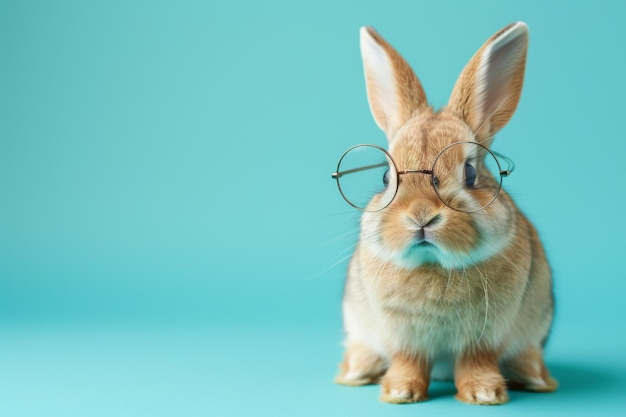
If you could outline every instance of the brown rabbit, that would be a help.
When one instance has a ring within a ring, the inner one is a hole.
[[[464,68],[452,92],[448,105],[436,112],[428,104],[421,83],[403,58],[371,27],[361,28],[360,39],[369,103],[375,121],[388,137],[389,149],[384,151],[398,172],[385,174],[386,188],[372,197],[362,215],[360,240],[350,262],[343,301],[346,352],[335,382],[346,385],[381,384],[381,400],[390,403],[408,403],[426,400],[430,379],[447,368],[457,387],[456,399],[472,404],[500,404],[508,401],[507,387],[542,392],[555,391],[557,384],[543,363],[543,348],[552,323],[554,306],[550,268],[536,230],[505,192],[500,190],[499,179],[487,171],[482,159],[500,156],[489,149],[495,134],[509,121],[518,104],[523,82],[528,41],[527,25],[519,21],[500,30],[483,45]],[[454,148],[443,161],[441,150]],[[437,160],[438,174],[429,169]],[[347,172],[332,174],[336,179]]]

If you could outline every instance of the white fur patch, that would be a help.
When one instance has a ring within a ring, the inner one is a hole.
[[[475,392],[475,396],[477,401],[483,403],[491,403],[496,402],[497,398],[496,393],[494,390],[484,390],[482,389]]]
[[[529,378],[528,381],[529,385],[535,388],[542,388],[547,386],[545,382],[542,378],[536,377],[532,378]]]
[[[476,73],[472,107],[476,114],[476,120],[480,120],[484,121],[490,118],[496,109],[493,103],[489,103],[488,92],[488,83],[490,78],[499,71],[509,72],[512,69],[505,66],[496,67],[496,69],[490,68],[492,61],[492,55],[496,53],[503,47],[516,38],[523,35],[527,30],[527,25],[522,22],[518,22],[501,34],[486,46],[482,53]],[[479,131],[483,126],[481,125]]]
[[[411,398],[412,398],[412,393],[406,390],[402,390],[392,389],[389,394],[389,397],[394,399],[401,400],[407,400]]]
[[[528,31],[528,27],[526,23],[522,22],[517,22],[512,25],[509,29],[505,31],[496,38],[492,43],[494,45],[507,44],[513,39],[524,34],[524,33]]]
[[[344,377],[345,380],[350,380],[354,381],[355,380],[359,380],[362,378],[362,374],[361,373],[356,371],[351,370],[347,372]]]
[[[370,35],[366,27],[360,28],[360,41],[361,53],[367,82],[366,85],[368,96],[370,100],[370,107],[378,126],[385,131],[384,120],[379,120],[381,116],[376,110],[376,105],[383,113],[386,120],[387,128],[394,122],[390,119],[398,114],[398,99],[395,73],[391,61],[386,52]]]
[[[473,96],[473,108],[476,114],[476,120],[484,120],[488,116],[485,111],[484,105],[487,100],[487,92],[489,61],[491,55],[492,43],[486,46],[481,58],[476,74],[476,82]]]

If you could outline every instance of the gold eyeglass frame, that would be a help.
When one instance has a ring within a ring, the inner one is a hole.
[[[497,152],[491,150],[485,146],[479,143],[470,141],[460,141],[448,145],[441,150],[436,157],[430,170],[417,169],[407,170],[398,170],[397,165],[394,159],[387,150],[377,145],[371,144],[359,144],[351,147],[344,152],[339,160],[336,171],[331,174],[331,177],[336,180],[339,191],[345,201],[353,207],[361,211],[377,212],[385,209],[392,203],[396,196],[401,182],[401,175],[412,173],[430,175],[431,179],[430,182],[438,198],[448,207],[453,210],[466,213],[471,213],[482,210],[492,204],[498,197],[502,187],[502,179],[509,176],[515,170],[515,163],[509,158]],[[439,193],[437,184],[438,180],[434,173],[437,162],[443,153],[451,147],[464,144],[468,144],[477,145],[493,157],[496,162],[499,173],[498,189],[491,200],[485,205],[477,209],[467,211],[456,208],[448,204]],[[342,189],[339,179],[343,176],[348,174],[385,166],[388,163],[382,163],[371,165],[340,171],[341,164],[346,155],[353,150],[361,147],[370,147],[382,151],[391,163],[397,175],[396,182],[396,188],[390,201],[384,206],[375,210],[367,210],[363,207],[359,207],[349,200]],[[507,169],[503,170],[499,158],[507,163]]]

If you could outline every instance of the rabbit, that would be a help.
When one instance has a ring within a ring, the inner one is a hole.
[[[504,190],[485,208],[470,213],[453,210],[444,204],[426,175],[403,175],[393,202],[381,211],[363,211],[360,222],[360,237],[349,263],[342,304],[345,352],[335,383],[352,386],[381,383],[381,401],[389,403],[409,403],[427,400],[430,379],[441,377],[455,380],[456,399],[470,404],[502,404],[510,400],[506,388],[542,392],[554,391],[559,383],[550,375],[543,360],[543,350],[553,322],[554,300],[551,271],[537,231]],[[519,102],[524,76],[529,30],[524,22],[516,22],[505,27],[490,37],[465,66],[453,88],[448,104],[436,112],[428,103],[420,82],[406,61],[371,27],[360,28],[360,45],[370,109],[376,123],[388,138],[388,151],[400,169],[430,168],[439,151],[456,142],[477,142],[489,148],[495,135],[511,118]],[[450,167],[451,175],[460,172],[462,182],[464,160],[460,158],[457,167]],[[480,198],[470,187],[462,195],[470,201]]]

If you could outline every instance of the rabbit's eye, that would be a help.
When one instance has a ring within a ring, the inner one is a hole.
[[[474,186],[476,179],[476,171],[474,167],[468,162],[466,162],[464,167],[465,177],[465,182],[466,186],[470,187]]]
[[[389,174],[389,169],[388,169],[384,172],[383,177],[383,184],[386,186],[384,187],[388,186],[389,182],[389,178],[390,172]]]

